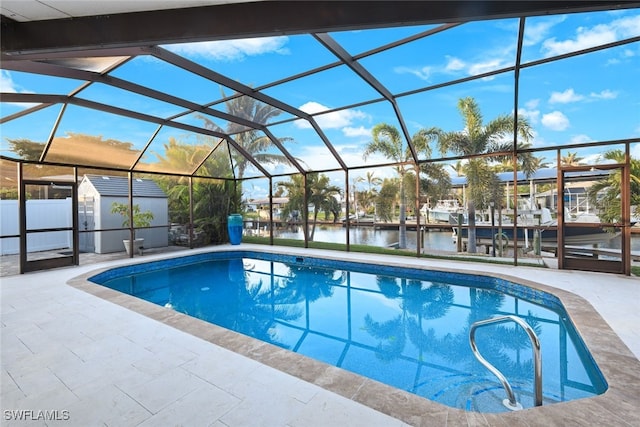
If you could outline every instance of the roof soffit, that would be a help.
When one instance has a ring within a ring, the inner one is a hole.
[[[1,49],[4,55],[17,56],[36,52],[40,53],[189,42],[332,31],[447,22],[459,22],[507,17],[525,16],[638,7],[640,2],[620,0],[563,1],[441,1],[378,1],[363,7],[362,1],[307,1],[303,2],[273,1],[237,3],[187,8],[77,17],[26,22],[18,22],[2,15]]]

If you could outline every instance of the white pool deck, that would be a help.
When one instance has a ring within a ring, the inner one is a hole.
[[[119,296],[104,298],[66,283],[72,279],[98,269],[133,262],[121,260],[0,278],[1,316],[1,388],[2,426],[72,425],[77,426],[350,426],[461,425],[594,425],[605,418],[610,426],[640,425],[640,373],[637,362],[640,357],[640,279],[625,276],[525,267],[420,259],[408,257],[383,257],[354,253],[340,253],[306,249],[282,248],[284,252],[384,263],[475,272],[488,272],[520,278],[576,294],[590,303],[627,347],[610,356],[631,363],[633,372],[624,373],[625,391],[611,391],[623,395],[621,408],[593,409],[610,412],[598,422],[573,403],[552,405],[559,408],[542,416],[513,417],[508,420],[483,414],[447,411],[410,417],[397,417],[393,410],[374,409],[350,397],[349,392],[339,393],[279,370],[170,325],[172,321],[160,321],[119,304]],[[137,262],[196,253],[204,250],[193,250],[185,253],[148,255],[132,260]],[[611,387],[618,379],[612,358],[606,373]],[[243,244],[240,249],[279,250],[271,247]],[[212,250],[239,249],[231,246],[218,246]]]

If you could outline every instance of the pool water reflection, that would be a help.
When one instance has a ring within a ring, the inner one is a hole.
[[[506,412],[501,403],[505,395],[500,383],[474,358],[469,345],[469,328],[473,322],[500,315],[514,314],[521,317],[536,331],[542,344],[544,405],[604,393],[607,385],[556,298],[497,278],[406,269],[381,268],[374,274],[370,265],[330,261],[322,268],[323,260],[255,253],[219,254],[214,259],[187,257],[175,265],[166,265],[174,260],[144,264],[133,273],[128,266],[112,270],[90,279],[112,288],[379,381],[452,407],[481,412]],[[476,335],[478,347],[482,354],[508,377],[518,400],[525,408],[533,406],[533,369],[532,352],[527,334],[513,323],[480,328]]]

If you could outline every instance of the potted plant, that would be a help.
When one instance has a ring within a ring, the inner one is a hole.
[[[111,208],[111,213],[118,214],[123,217],[122,227],[130,227],[130,217],[133,216],[134,237],[133,246],[128,238],[123,240],[123,241],[127,254],[130,255],[132,250],[142,253],[144,238],[135,238],[136,228],[143,227],[149,227],[154,217],[153,213],[150,211],[146,211],[142,212],[138,204],[133,205],[133,214],[130,215],[128,203],[113,202]]]

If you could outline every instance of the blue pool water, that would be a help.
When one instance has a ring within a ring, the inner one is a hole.
[[[544,405],[602,394],[608,385],[576,332],[559,300],[553,295],[501,279],[460,273],[450,273],[246,251],[208,253],[112,269],[90,278],[94,282],[359,374],[446,405],[471,411],[504,412],[505,392],[498,380],[474,358],[469,343],[469,326],[476,321],[503,315],[519,315],[535,330],[541,342]],[[533,358],[529,337],[514,322],[478,328],[476,338],[480,353],[504,374],[511,384],[518,400],[526,408],[533,406]]]

